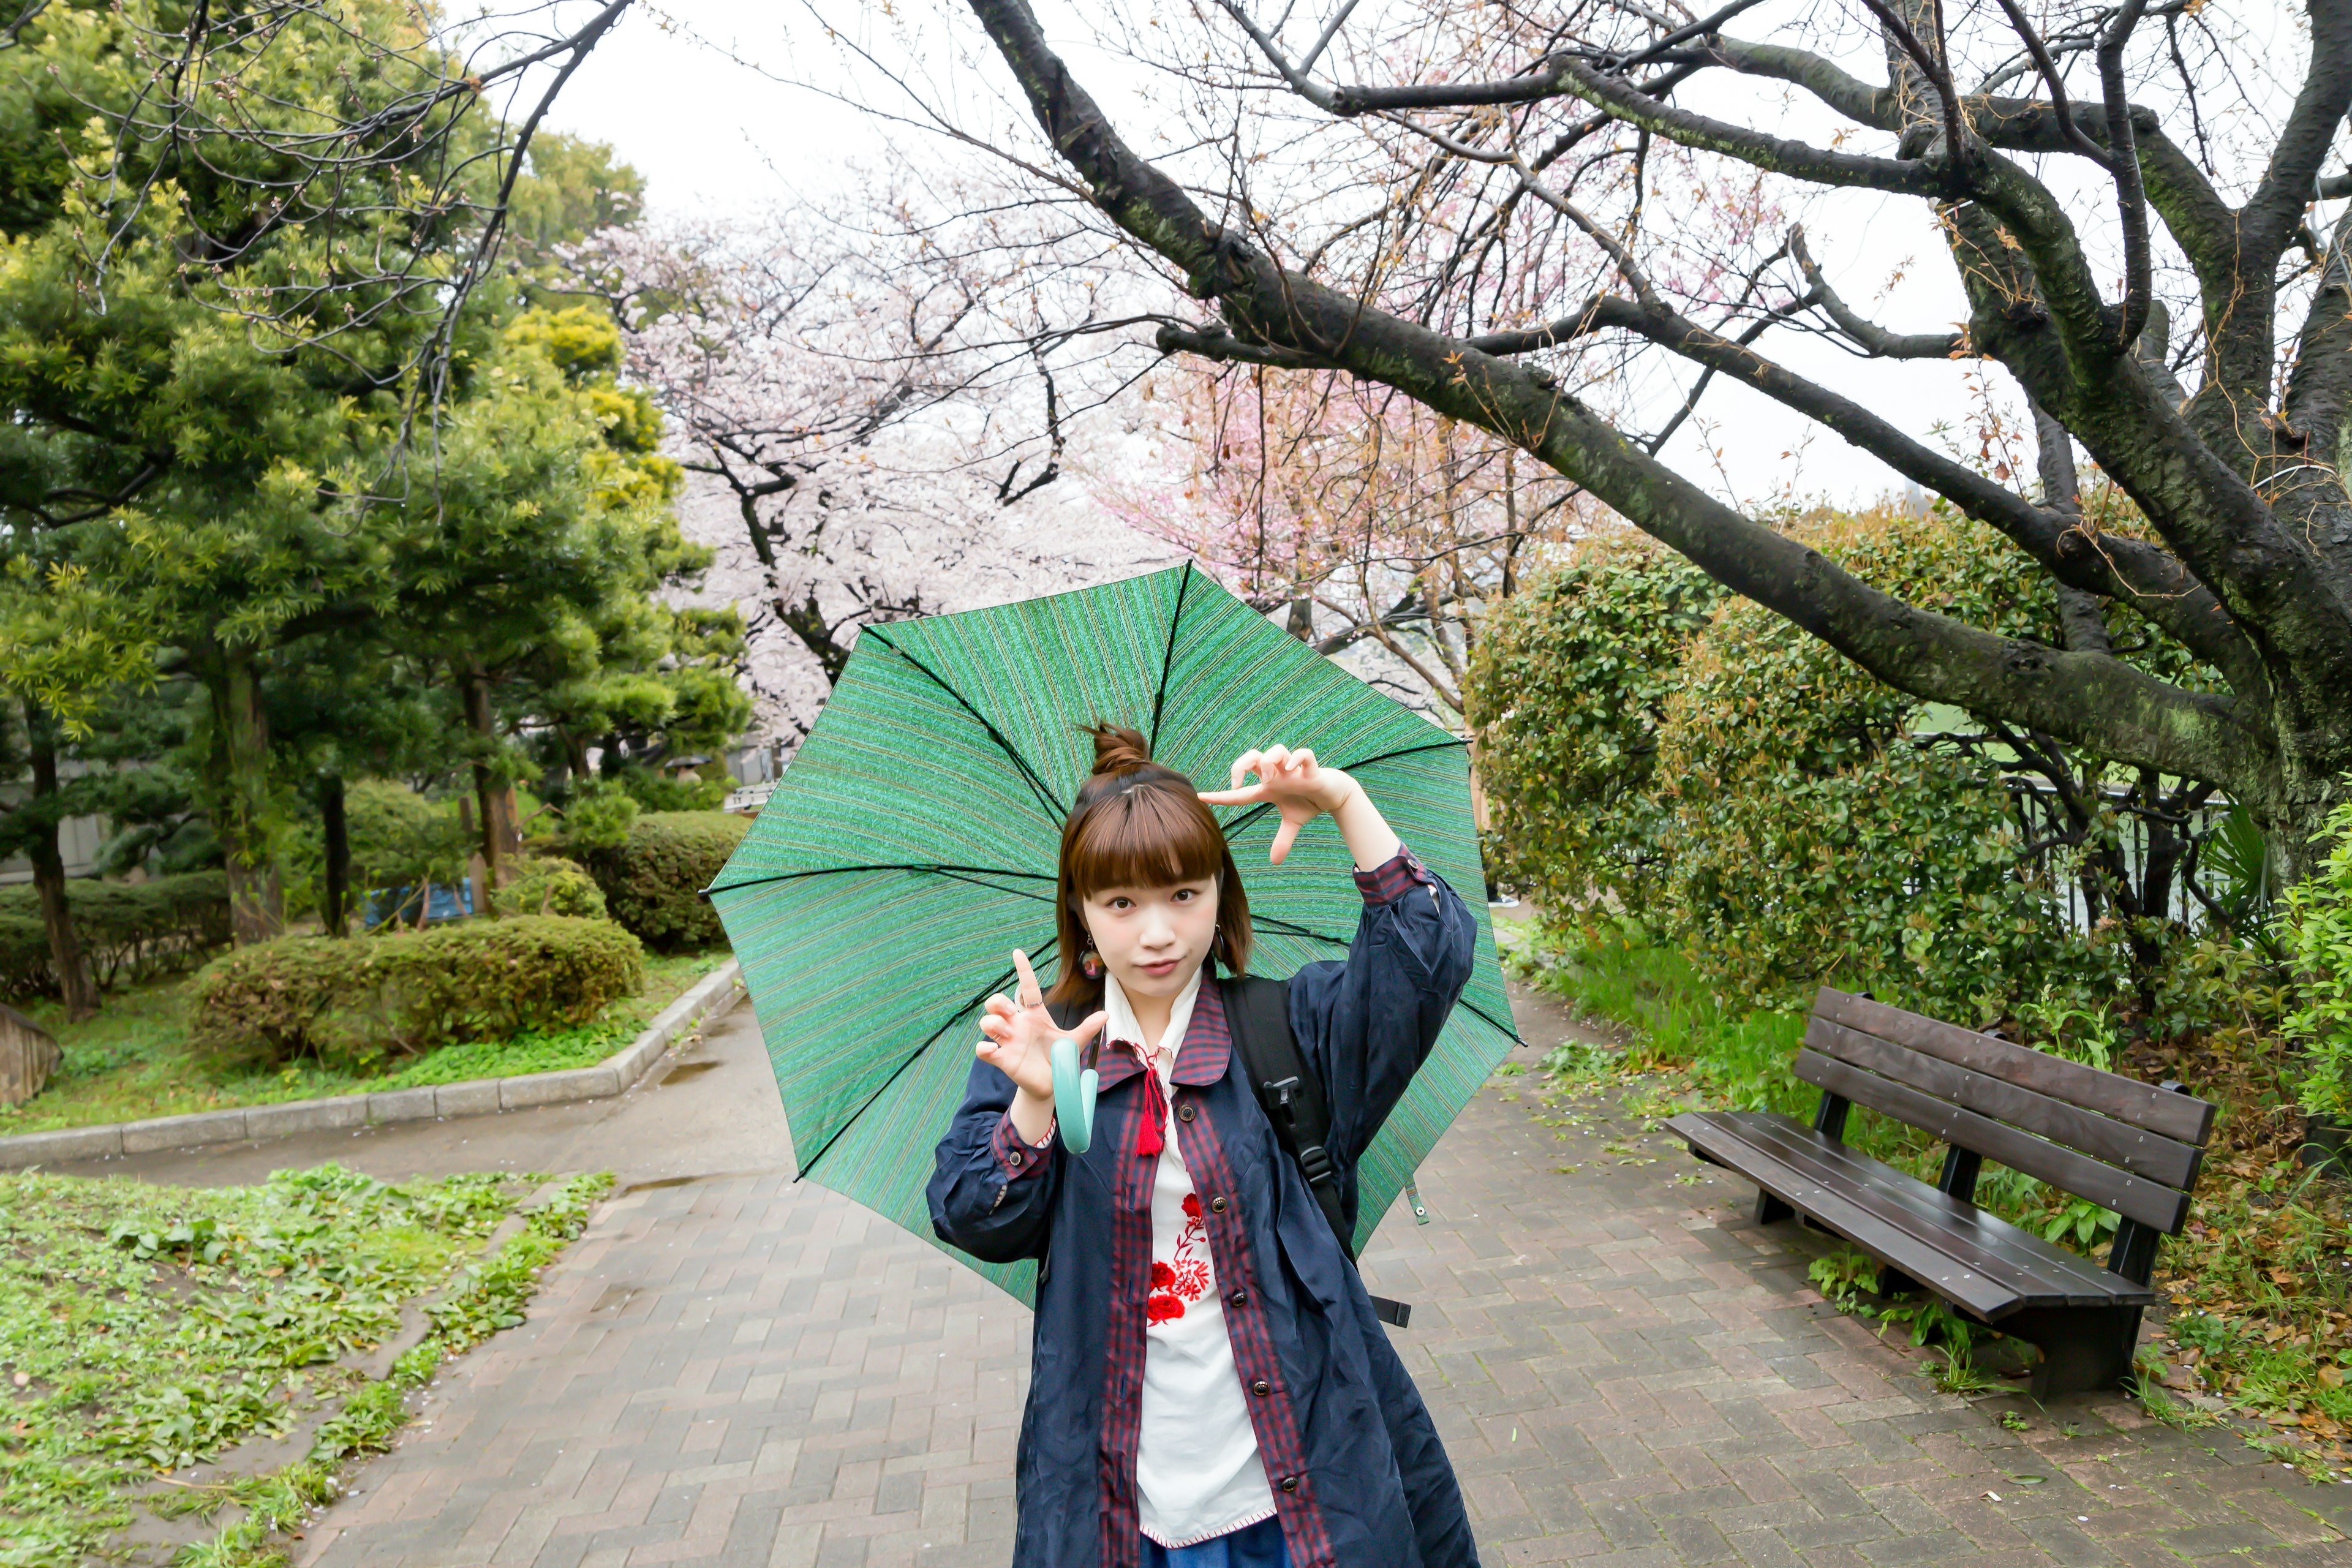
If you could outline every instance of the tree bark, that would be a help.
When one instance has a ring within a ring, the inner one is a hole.
[[[71,919],[55,805],[60,790],[54,726],[37,706],[27,703],[26,711],[33,780],[33,797],[29,805],[34,827],[27,847],[39,906],[68,1021],[84,1020],[98,1012],[98,994],[77,929]]]
[[[206,679],[213,709],[215,808],[213,825],[225,850],[231,904],[233,940],[240,947],[273,940],[284,931],[283,888],[278,858],[278,820],[269,775],[269,736],[257,673],[249,650],[223,650],[215,673]]]
[[[501,788],[489,764],[488,752],[496,740],[488,675],[477,664],[459,673],[466,721],[478,748],[472,767],[479,851],[485,869],[483,894],[475,913],[496,917],[495,899],[489,895],[507,882],[506,824],[513,816],[511,791]]]
[[[341,776],[330,774],[320,781],[320,802],[323,844],[324,882],[321,896],[321,922],[326,934],[338,939],[348,937],[350,847],[345,805],[345,784]]]
[[[1732,590],[1781,615],[1895,689],[2053,734],[2113,761],[2218,785],[2252,807],[2294,877],[2352,760],[2352,619],[2334,582],[2334,533],[2287,515],[2249,479],[2251,458],[2209,446],[2169,374],[2149,364],[2131,329],[2147,300],[2110,308],[2064,205],[2020,163],[1988,151],[1958,115],[1949,89],[1871,93],[1859,107],[1904,134],[1895,160],[1809,146],[1685,110],[1569,52],[1547,57],[1542,78],[1514,79],[1507,100],[1562,90],[1643,132],[1816,184],[1913,195],[1939,202],[1971,306],[1970,346],[2004,364],[2138,505],[2165,543],[2086,538],[2064,512],[1988,499],[1986,488],[1886,430],[1883,418],[1644,302],[1609,300],[1598,315],[1771,395],[1885,458],[1994,523],[2062,583],[2112,598],[2121,592],[2224,672],[2226,693],[2157,679],[2104,649],[2088,616],[2072,616],[2082,646],[2058,649],[1995,634],[1886,594],[1710,496],[1535,369],[1286,268],[1243,230],[1213,222],[1181,184],[1129,148],[1050,46],[1027,0],[970,0],[1049,140],[1106,216],[1181,273],[1187,292],[1221,309],[1223,325],[1160,328],[1159,347],[1234,363],[1347,372],[1492,433],[1544,462]],[[2352,26],[2335,16],[2295,118],[2301,126],[2338,119],[2352,82],[2321,70]],[[1373,108],[1366,89],[1323,89],[1299,77],[1291,88],[1341,115]],[[2265,184],[2300,193],[2315,142],[2300,132],[2281,142],[2288,178]],[[2250,206],[2246,255],[2283,241],[2263,195]],[[2118,104],[2132,128],[2111,138],[2119,157],[2131,157],[2140,112]],[[1452,103],[1468,89],[1437,83],[1402,90]],[[2338,500],[2342,485],[2294,471],[2294,483]],[[2149,199],[2179,205],[2179,170]],[[2200,637],[2206,623],[2225,628],[2217,647]],[[1739,45],[1761,67],[1775,51]],[[2175,574],[2184,593],[2144,578]],[[2266,422],[2233,413],[2241,431]]]

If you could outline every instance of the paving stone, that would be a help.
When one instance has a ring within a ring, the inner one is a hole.
[[[1825,1308],[1806,1282],[1822,1237],[1745,1217],[1753,1194],[1625,1116],[1582,1131],[1539,1128],[1523,1076],[1480,1094],[1418,1173],[1431,1224],[1392,1212],[1362,1263],[1372,1289],[1412,1301],[1415,1327],[1392,1335],[1458,1465],[1486,1563],[1606,1568],[2118,1568],[2210,1559],[2267,1568],[2352,1568],[2352,1488],[2316,1488],[2221,1440],[2188,1441],[2107,1395],[2056,1403],[2012,1436],[1985,1409],[1933,1391],[1917,1356]],[[548,1277],[524,1326],[497,1337],[442,1375],[399,1447],[369,1464],[297,1547],[304,1568],[439,1568],[509,1561],[543,1568],[998,1568],[1012,1556],[1013,1449],[1027,1384],[1028,1313],[967,1269],[844,1199],[780,1172],[641,1188],[612,1199]]]

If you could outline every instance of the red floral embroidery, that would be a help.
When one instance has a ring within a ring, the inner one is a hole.
[[[1197,1194],[1187,1194],[1181,1203],[1187,1222],[1179,1238],[1172,1261],[1154,1260],[1151,1269],[1151,1292],[1147,1303],[1148,1325],[1156,1325],[1183,1317],[1189,1306],[1209,1292],[1213,1276],[1207,1254],[1202,1210]]]

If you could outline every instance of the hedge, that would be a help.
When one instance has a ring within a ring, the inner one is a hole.
[[[136,884],[78,878],[67,883],[68,905],[96,984],[103,990],[192,966],[230,940],[230,914],[225,873],[210,870],[158,878]],[[59,988],[36,889],[28,883],[0,888],[0,994],[13,999],[58,994]]]
[[[1998,757],[1942,735],[1967,716],[1936,717],[1781,616],[1696,582],[1692,569],[1647,541],[1597,541],[1522,592],[1493,623],[1472,674],[1470,701],[1502,872],[1559,915],[1629,913],[1685,951],[1711,984],[1746,1004],[1801,1007],[1822,980],[1968,1023],[1989,1021],[2026,1001],[2112,995],[2119,982],[2113,943],[2073,931],[2025,846]],[[2047,580],[1987,528],[1959,519],[1880,513],[1802,519],[1787,531],[1868,583],[2022,644],[2057,644],[2056,606]]]
[[[635,818],[622,847],[586,852],[583,858],[604,894],[610,918],[656,950],[672,951],[722,943],[724,930],[702,891],[716,877],[751,826],[749,819],[718,812],[647,813]]]
[[[555,915],[593,919],[610,918],[602,891],[585,868],[574,861],[556,856],[532,855],[524,858],[515,880],[494,893],[493,903],[501,916]]]
[[[561,1028],[586,1022],[609,1003],[635,993],[644,982],[643,949],[635,938],[606,921],[553,916],[525,916],[494,921],[470,921],[393,935],[346,939],[293,937],[239,950],[206,964],[192,983],[189,1007],[191,1038],[202,1048],[275,1066],[306,1055],[346,1069],[361,1069],[462,1040],[503,1038],[529,1030]]]

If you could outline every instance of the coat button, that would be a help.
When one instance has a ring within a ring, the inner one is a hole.
[[[1224,1214],[1228,1208],[1228,1200],[1223,1196],[1220,1195],[1212,1199],[1209,1205],[1213,1213]]]
[[[1189,1101],[1178,1105],[1177,1113],[1180,1120],[1189,1123],[1195,1120],[1195,1107]]]
[[[1270,1394],[1272,1389],[1269,1382],[1263,1379],[1253,1381],[1250,1391],[1255,1395],[1263,1397]]]
[[[1248,1294],[1246,1290],[1242,1289],[1237,1289],[1232,1292],[1228,1302],[1233,1306],[1237,1308],[1246,1306],[1248,1300]]]
[[[1297,1493],[1299,1484],[1298,1478],[1295,1476],[1283,1477],[1279,1483],[1280,1489],[1286,1493]]]

